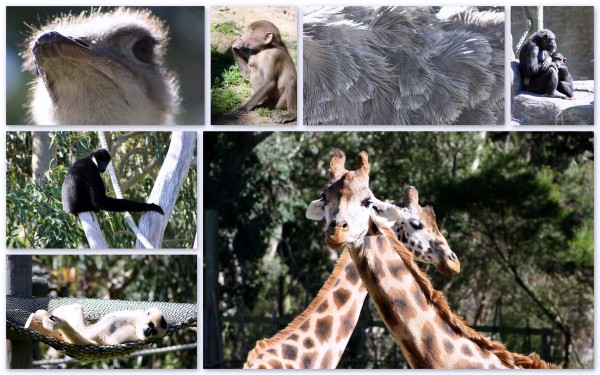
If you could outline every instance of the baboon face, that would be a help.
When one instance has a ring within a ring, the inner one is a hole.
[[[279,29],[272,23],[265,20],[257,21],[249,25],[248,30],[242,37],[241,39],[245,47],[252,50],[260,50],[264,48],[280,46],[282,41]]]

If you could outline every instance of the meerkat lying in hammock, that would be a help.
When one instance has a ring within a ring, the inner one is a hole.
[[[94,323],[87,322],[84,317],[82,304],[73,304],[58,307],[50,313],[45,310],[39,310],[30,316],[25,327],[68,342],[75,345],[116,345],[129,342],[161,338],[166,335],[167,324],[161,311],[156,308],[150,308],[146,310],[116,311],[103,316],[100,320]]]

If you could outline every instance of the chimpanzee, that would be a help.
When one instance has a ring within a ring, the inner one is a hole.
[[[554,33],[547,29],[543,29],[536,32],[528,39],[524,43],[520,50],[519,57],[519,66],[524,89],[535,93],[542,94],[552,97],[565,99],[568,98],[557,90],[559,81],[558,74],[558,67],[552,60],[551,54],[555,52],[557,48]]]
[[[558,91],[564,94],[569,98],[574,98],[574,93],[573,78],[569,72],[566,64],[567,58],[560,53],[556,51],[552,56],[552,60],[556,65],[558,69],[558,76],[559,82],[557,88]]]

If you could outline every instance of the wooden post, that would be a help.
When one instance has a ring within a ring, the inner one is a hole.
[[[27,255],[12,255],[7,257],[7,267],[6,282],[8,295],[31,296],[32,292],[32,257]],[[32,362],[33,344],[31,339],[27,338],[22,338],[12,337],[6,341],[7,347],[7,367],[11,369],[23,369],[32,368]]]
[[[218,251],[219,247],[218,234],[218,210],[205,209],[204,214],[204,247],[203,245],[205,267],[204,272],[203,298],[204,304],[204,322],[203,361],[204,368],[213,368],[218,365],[221,357],[219,344],[221,332],[218,331],[218,318],[216,315],[218,309],[216,305],[218,292],[218,272],[219,258]]]

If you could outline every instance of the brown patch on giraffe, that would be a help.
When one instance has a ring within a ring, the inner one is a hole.
[[[400,280],[401,280],[404,275],[407,271],[403,261],[399,259],[387,262],[387,266],[390,273],[395,279]]]
[[[405,349],[408,354],[407,358],[412,368],[419,369],[429,368],[422,353],[418,350],[414,342],[410,340],[401,339],[401,344]]]
[[[316,311],[319,313],[325,312],[328,308],[328,301],[325,299],[319,306]]]
[[[381,295],[377,294],[378,295],[371,295],[371,298],[375,301],[377,306],[379,306],[379,310],[380,314],[385,322],[386,322],[390,329],[393,329],[399,325],[400,323],[395,312],[394,313],[393,305],[386,303],[386,299],[385,295]]]
[[[332,359],[332,355],[331,351],[327,351],[323,357],[320,367],[320,368],[325,369],[330,368],[331,363]]]
[[[298,348],[295,346],[286,344],[282,344],[282,356],[284,359],[295,360],[296,360],[298,352]]]
[[[315,329],[315,333],[318,340],[322,343],[328,340],[332,334],[332,330],[333,316],[327,316],[317,320]]]
[[[430,322],[425,322],[422,329],[421,333],[422,349],[427,362],[431,364],[438,364],[442,362],[440,353],[437,345],[436,344],[435,330],[433,326]]]
[[[417,311],[410,303],[407,292],[404,290],[394,288],[390,288],[389,295],[392,299],[393,306],[399,310],[399,314],[403,316],[406,321],[411,320],[417,316]]]
[[[294,368],[293,364],[286,364],[286,369],[294,369]]]
[[[412,283],[410,290],[411,293],[418,307],[423,311],[424,311],[428,308],[428,304],[426,299],[425,296],[422,291],[419,287],[417,283]],[[438,317],[436,314],[436,318]]]
[[[304,332],[308,331],[310,327],[310,322],[311,321],[307,320],[299,326],[299,329]]]
[[[273,359],[268,362],[268,363],[271,368],[276,369],[281,369],[283,368],[283,364],[280,361]]]
[[[477,351],[478,349],[479,354],[483,359],[487,359],[490,358],[491,354],[488,350],[486,350],[482,349],[479,345],[476,345]]]
[[[379,258],[375,258],[373,261],[372,273],[375,280],[380,281],[386,277],[381,260]]]
[[[448,354],[452,354],[454,352],[455,348],[453,344],[447,339],[445,339],[444,338],[443,343],[444,348]]]
[[[340,284],[341,280],[342,279],[339,279],[335,282],[334,287],[336,287]]]
[[[434,318],[434,321],[439,328],[448,335],[450,339],[456,339],[460,337],[452,328],[447,322],[443,320],[440,316],[436,314]]]
[[[353,285],[356,285],[360,278],[360,277],[357,270],[355,265],[351,262],[345,267],[345,271],[347,276],[347,280]]]
[[[350,336],[355,327],[354,317],[356,312],[356,304],[354,304],[345,315],[341,318],[341,322],[336,339],[337,343],[341,340]]]
[[[260,353],[257,357],[257,359],[262,359],[264,355],[264,353]]]
[[[341,288],[337,290],[336,290],[333,295],[334,302],[336,306],[338,309],[344,305],[348,301],[351,296],[351,292],[347,289]]]
[[[267,369],[267,367],[263,364],[262,364],[258,366],[258,369]]]
[[[287,338],[292,341],[297,341],[299,337],[298,335],[294,333]]]
[[[315,346],[314,342],[315,341],[311,339],[313,338],[308,337],[303,340],[303,344],[304,348],[310,349],[314,347]]]
[[[265,351],[271,354],[277,354],[277,353],[276,349],[272,348],[268,349]]]
[[[313,368],[313,364],[315,361],[318,354],[319,353],[313,352],[311,353],[307,353],[303,354],[301,358],[300,363],[301,368]]]
[[[463,344],[461,347],[461,352],[465,355],[470,357],[473,356],[473,352],[472,351],[468,346],[467,344]]]

